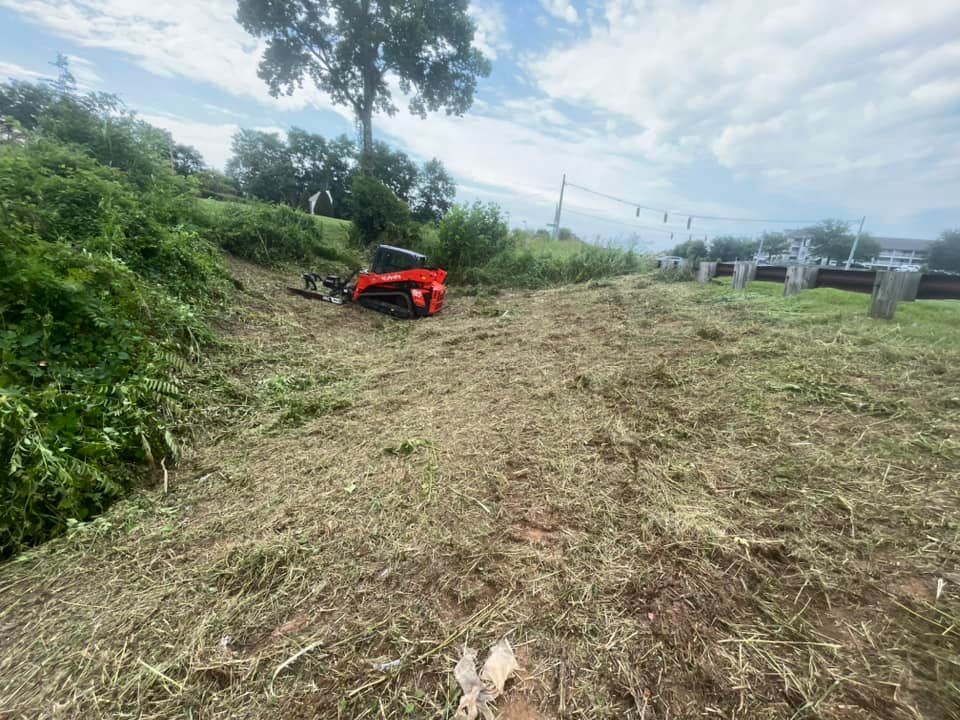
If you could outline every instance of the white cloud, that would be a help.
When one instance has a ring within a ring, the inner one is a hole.
[[[507,21],[501,5],[494,0],[486,2],[471,2],[467,11],[477,26],[474,43],[487,57],[493,59],[497,58],[499,52],[507,52],[510,48],[510,44],[507,40]]]
[[[540,0],[542,6],[551,16],[569,23],[576,23],[578,19],[578,13],[576,9],[569,0]]]
[[[0,78],[11,78],[21,80],[34,81],[51,80],[55,78],[57,71],[52,67],[39,71],[26,68],[16,63],[7,61],[0,61]],[[94,64],[88,59],[72,55],[68,57],[71,71],[77,82],[77,86],[82,90],[92,89],[103,79],[93,70]]]
[[[98,86],[102,82],[102,78],[96,71],[94,62],[85,57],[71,54],[68,58],[70,69],[76,80],[78,85],[82,89],[91,89]]]
[[[851,208],[851,213],[894,219],[933,208],[960,208],[960,122],[960,45],[954,29],[960,25],[958,0],[873,0],[800,0],[772,5],[738,0],[594,0],[581,6],[584,18],[570,0],[540,0],[549,16],[573,25],[548,51],[526,60],[519,76],[508,58],[507,21],[502,0],[478,0],[470,6],[481,50],[505,65],[521,89],[505,100],[488,93],[464,119],[434,113],[426,122],[406,114],[374,118],[375,133],[387,133],[421,158],[439,156],[466,186],[497,188],[508,198],[551,195],[563,171],[587,185],[658,204],[740,215],[762,213],[760,196],[786,204]],[[4,6],[83,46],[118,50],[152,73],[204,82],[278,110],[331,107],[328,99],[309,84],[292,98],[271,99],[256,71],[262,47],[235,23],[235,0],[2,0]],[[210,105],[212,124],[154,113],[146,119],[170,129],[180,141],[196,145],[214,166],[222,166],[239,118]],[[691,190],[690,179],[710,172],[725,185],[714,190]],[[0,71],[34,79],[47,75],[7,62]],[[743,199],[744,208],[707,198],[739,196],[737,189],[762,191]],[[611,210],[598,201],[573,197],[586,210]],[[347,108],[335,110],[350,119]]]
[[[4,79],[9,78],[20,80],[34,81],[38,80],[51,79],[53,75],[49,72],[41,72],[28,69],[16,63],[0,60],[0,78]]]
[[[839,202],[887,216],[943,206],[949,195],[960,195],[960,179],[954,165],[935,164],[959,143],[960,49],[954,28],[960,27],[960,4],[953,0],[920,0],[907,6],[898,0],[802,0],[772,9],[767,4],[728,0],[679,3],[669,0],[607,0],[602,18],[591,24],[589,36],[530,61],[529,68],[547,97],[619,116],[645,129],[639,135],[624,138],[636,153],[667,167],[686,162],[716,163],[798,198]],[[683,148],[681,137],[700,137],[699,142]]]
[[[246,116],[244,114],[215,104],[208,103],[204,103],[202,107],[211,113],[231,117],[242,118]]]
[[[195,147],[200,151],[209,166],[222,170],[230,156],[231,137],[241,128],[235,123],[204,123],[173,115],[159,114],[139,114],[138,117],[151,124],[169,131],[177,142]],[[275,131],[275,128],[263,128],[268,131]]]
[[[234,0],[197,0],[188,4],[178,0],[0,0],[0,5],[26,16],[51,31],[83,46],[109,49],[126,54],[147,71],[163,77],[185,77],[219,87],[236,96],[252,98],[280,109],[299,109],[309,106],[334,109],[326,96],[308,83],[291,97],[271,98],[265,84],[256,73],[263,47],[244,31],[234,19],[236,4]],[[335,108],[343,115],[347,112],[342,108]]]

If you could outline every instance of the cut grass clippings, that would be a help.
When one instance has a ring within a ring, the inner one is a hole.
[[[903,304],[893,322],[869,321],[864,297],[822,289],[784,300],[781,286],[755,282],[742,294],[722,284],[663,283],[646,276],[537,292],[451,297],[441,316],[407,324],[352,307],[335,308],[284,294],[285,277],[237,263],[245,299],[221,324],[228,341],[192,378],[192,442],[167,486],[142,490],[91,522],[0,567],[0,712],[10,717],[450,718],[460,697],[451,672],[464,642],[480,649],[508,634],[522,667],[503,695],[505,718],[960,718],[960,523],[960,399],[960,306],[951,302]]]

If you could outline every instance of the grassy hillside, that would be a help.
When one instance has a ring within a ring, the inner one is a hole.
[[[196,220],[202,228],[205,236],[236,257],[264,264],[293,263],[309,270],[354,268],[361,263],[362,254],[358,246],[350,238],[350,222],[307,214],[282,205],[275,205],[255,201],[237,202],[202,199],[197,201]]]
[[[312,216],[303,214],[315,224],[324,238],[345,246],[349,241],[350,221],[317,215]],[[197,200],[203,211],[212,215],[212,222],[222,222],[230,215],[234,213],[244,213],[243,205],[252,206],[261,204],[254,201],[243,203],[225,201],[207,198]]]
[[[863,297],[820,289],[786,301],[761,282],[738,294],[722,284],[658,283],[646,275],[539,291],[456,299],[436,318],[405,324],[352,307],[336,308],[276,292],[284,277],[253,265],[232,265],[243,287],[224,326],[225,345],[194,370],[188,384],[197,439],[167,482],[117,503],[104,515],[0,568],[0,694],[11,717],[39,717],[55,706],[61,716],[450,718],[458,700],[450,675],[464,642],[481,649],[508,633],[522,665],[500,704],[507,718],[733,717],[744,718],[947,718],[960,714],[960,622],[958,516],[960,509],[960,306],[924,301],[902,306],[894,323],[868,321]]]

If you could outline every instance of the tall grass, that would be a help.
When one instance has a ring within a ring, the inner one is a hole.
[[[349,239],[349,222],[312,216],[283,205],[273,205],[259,202],[244,203],[203,200],[198,202],[197,220],[206,236],[234,256],[262,264],[275,264],[285,262],[295,262],[312,269],[318,264],[337,264],[354,267],[360,265],[360,255]]]
[[[499,206],[478,204],[454,208],[436,228],[428,227],[421,230],[416,248],[449,271],[452,284],[480,285],[534,289],[556,284],[582,282],[640,271],[650,267],[650,260],[630,249],[590,244],[575,238],[557,240],[541,235],[518,230],[510,232]]]

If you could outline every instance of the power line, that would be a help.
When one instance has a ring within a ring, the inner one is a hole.
[[[568,205],[565,209],[566,214],[571,214],[620,225],[630,228],[636,231],[642,230],[672,235],[676,232],[685,232],[679,229],[675,229],[671,230],[643,225],[639,225],[620,220],[612,219],[601,216],[570,209]]]
[[[707,220],[741,222],[751,222],[775,224],[786,224],[807,225],[816,224],[818,220],[791,220],[767,218],[754,218],[732,217],[709,215],[690,211],[672,210],[665,208],[658,208],[649,206],[595,190],[566,180],[566,185],[635,208],[664,214],[666,223],[666,217],[671,214],[688,217],[688,230],[690,221],[694,218]]]
[[[610,218],[577,210],[569,209],[569,204],[567,204],[564,211],[570,213],[610,223],[618,224],[636,230],[642,230],[672,235],[675,234],[679,237],[686,235],[696,238],[703,236],[705,238],[717,238],[725,235],[725,233],[714,231],[703,232],[702,229],[695,232],[680,226],[649,226]],[[749,237],[757,237],[756,232],[752,235],[746,235]]]

